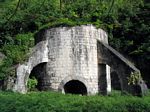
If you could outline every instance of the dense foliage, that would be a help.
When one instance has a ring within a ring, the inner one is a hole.
[[[25,54],[27,54],[33,45],[34,38],[34,33],[45,27],[49,27],[61,25],[62,26],[69,25],[69,26],[85,24],[93,24],[107,31],[109,35],[109,40],[111,45],[124,54],[129,57],[135,62],[137,66],[141,69],[145,79],[150,79],[149,75],[150,71],[148,67],[150,66],[150,37],[149,33],[150,29],[149,20],[149,14],[150,5],[147,1],[143,2],[143,0],[1,0],[0,3],[0,52],[2,52],[7,56],[0,65],[0,78],[3,79],[9,75],[13,75],[12,71],[18,63],[22,63],[27,58]]]
[[[118,93],[108,96],[87,96],[69,95],[65,95],[57,93],[51,92],[46,92],[30,93],[26,94],[26,95],[14,93],[0,92],[0,112],[149,112],[150,110],[150,98],[149,96],[142,98],[130,96],[122,96]]]

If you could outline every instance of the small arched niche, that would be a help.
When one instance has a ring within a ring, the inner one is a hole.
[[[76,94],[83,95],[87,95],[87,89],[85,85],[83,85],[85,84],[78,80],[71,80],[67,82],[64,86],[64,91],[65,93]]]

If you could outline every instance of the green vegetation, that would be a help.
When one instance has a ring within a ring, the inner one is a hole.
[[[0,64],[0,79],[5,79],[8,75],[15,76],[14,71],[18,63],[23,63],[27,59],[28,53],[34,42],[34,34],[40,30],[51,27],[62,26],[72,26],[84,24],[93,24],[97,27],[99,27],[107,31],[109,35],[109,42],[113,47],[127,56],[131,58],[140,69],[145,79],[149,82],[150,76],[148,75],[150,72],[149,66],[150,58],[150,37],[149,33],[150,29],[149,20],[149,14],[150,4],[148,1],[138,0],[1,0],[0,3],[0,50],[6,57]]]
[[[135,72],[129,75],[131,76],[126,78],[128,78],[128,84],[131,85],[136,85],[138,83],[140,83],[138,82],[142,80],[141,74],[137,72]]]
[[[35,91],[36,89],[36,87],[38,83],[37,79],[34,77],[30,78],[29,77],[27,85],[28,89],[28,91]]]
[[[59,93],[51,92],[37,92],[39,93],[33,92],[29,93],[25,95],[16,93],[4,92],[0,92],[0,112],[149,112],[150,110],[150,98],[149,96],[142,98],[130,96],[121,96],[118,92],[112,95],[108,96],[83,96],[73,95],[67,94],[69,95],[64,95]]]
[[[27,53],[31,50],[29,49],[34,45],[33,34],[31,33],[27,33],[29,34],[19,34],[14,37],[16,38],[9,43],[5,44],[4,44],[0,50],[2,52],[7,56],[2,62],[0,65],[0,79],[4,79],[8,77],[6,76],[11,76],[15,77],[15,69],[17,64],[22,63],[26,60],[29,53]]]

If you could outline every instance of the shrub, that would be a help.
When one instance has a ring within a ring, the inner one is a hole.
[[[148,96],[141,98],[130,96],[83,96],[73,95],[69,94],[65,95],[59,93],[53,92],[31,92],[25,95],[16,93],[0,92],[0,112],[15,112],[13,111],[20,112],[67,112],[149,112],[150,110],[150,96]]]
[[[37,79],[34,77],[30,78],[29,77],[27,84],[28,90],[31,91],[36,90],[36,87],[38,83]]]
[[[0,79],[3,79],[8,77],[9,76],[15,76],[15,65],[19,64],[17,63],[22,63],[27,59],[29,50],[30,50],[30,47],[32,47],[34,43],[33,33],[28,33],[26,34],[20,34],[16,35],[14,41],[8,44],[5,44],[0,50],[0,51],[4,53],[6,57],[5,57],[2,62],[1,60],[0,67]]]

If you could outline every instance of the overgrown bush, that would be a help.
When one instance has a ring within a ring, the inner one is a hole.
[[[25,34],[20,34],[16,35],[14,40],[12,41],[11,42],[11,43],[3,45],[3,46],[0,50],[0,51],[4,53],[6,57],[3,59],[0,65],[0,79],[8,78],[6,77],[9,76],[15,76],[15,68],[17,64],[22,63],[27,59],[30,49],[34,44],[34,42],[33,33],[29,33]]]

